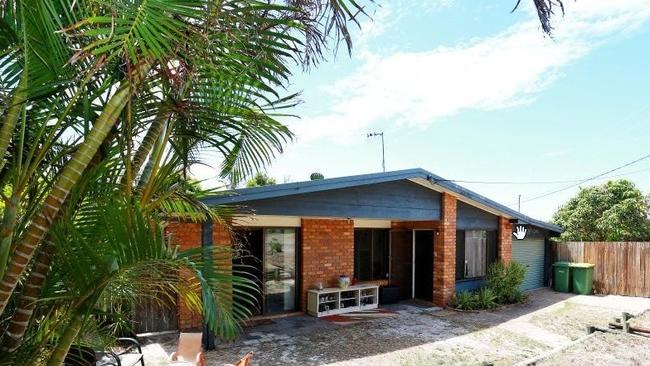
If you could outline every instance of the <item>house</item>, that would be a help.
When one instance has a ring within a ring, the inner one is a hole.
[[[340,275],[347,275],[361,282],[373,282],[383,286],[390,285],[397,288],[401,299],[419,299],[443,306],[451,301],[456,291],[481,287],[488,264],[498,259],[519,261],[527,265],[528,269],[522,289],[527,290],[545,286],[549,264],[549,238],[563,231],[560,227],[534,219],[422,169],[405,170],[242,189],[223,195],[206,198],[204,202],[209,205],[229,205],[238,209],[238,214],[232,223],[232,233],[217,223],[175,223],[167,229],[182,246],[217,245],[234,245],[251,254],[242,260],[251,267],[250,275],[263,284],[257,314],[266,315],[306,311],[306,291],[318,285],[334,286]],[[181,328],[193,326],[198,320],[181,309],[179,323]],[[514,237],[513,228],[520,231]]]

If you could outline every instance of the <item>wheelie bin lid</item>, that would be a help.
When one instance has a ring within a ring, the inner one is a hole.
[[[572,263],[564,261],[553,262],[553,266],[562,267],[570,267]]]
[[[569,266],[576,268],[592,268],[596,265],[589,263],[573,263]]]

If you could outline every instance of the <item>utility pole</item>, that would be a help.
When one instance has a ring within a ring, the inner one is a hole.
[[[518,197],[518,212],[521,212],[521,194],[519,194]]]
[[[382,132],[373,132],[367,134],[367,138],[377,137],[377,136],[381,137],[382,153],[382,169],[384,173],[386,171],[385,164],[385,157],[384,138],[384,133]]]

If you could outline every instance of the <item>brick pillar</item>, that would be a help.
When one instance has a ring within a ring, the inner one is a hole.
[[[302,311],[306,311],[307,299],[307,290],[315,288],[320,281],[327,287],[337,286],[339,275],[347,275],[352,278],[354,270],[354,224],[352,220],[317,219],[301,219],[302,252],[301,271],[301,287],[300,302]]]
[[[217,222],[213,222],[212,226],[213,230],[212,231],[213,245],[218,246],[231,247],[232,243],[232,235],[230,230],[223,224]]]
[[[506,263],[512,261],[512,225],[507,218],[503,217],[499,217],[499,228],[498,247],[498,251],[499,259]]]
[[[166,229],[166,233],[171,239],[173,244],[178,245],[180,250],[184,250],[192,248],[202,247],[203,223],[181,222],[168,222]],[[184,302],[179,299],[178,304],[178,326],[179,330],[194,330],[201,329],[203,325],[202,315],[189,308]],[[213,245],[220,246],[230,247],[231,243],[231,237],[230,233],[225,226],[215,222],[213,225],[212,235]],[[231,268],[232,264],[232,259],[229,251],[216,251],[213,258],[216,262],[220,262],[220,266]],[[191,276],[187,270],[182,270],[181,276]]]
[[[221,247],[225,250],[216,250],[212,252],[213,261],[216,266],[217,270],[232,274],[233,266],[233,253],[232,246],[233,240],[232,231],[224,224],[217,222],[212,222],[212,246]],[[218,294],[219,301],[225,304],[232,306],[233,298],[233,283],[224,283],[220,288]]]
[[[455,266],[456,244],[456,215],[457,201],[455,197],[447,193],[442,193],[441,219],[438,234],[434,240],[434,274],[433,295],[434,303],[439,306],[447,306],[452,300],[455,293]]]
[[[178,222],[168,222],[166,229],[166,233],[171,240],[172,245],[178,245],[180,250],[201,247],[202,243],[202,224],[198,223]],[[179,299],[178,304],[178,326],[180,330],[198,329],[202,327],[202,318],[201,314],[193,311],[184,302]],[[180,275],[186,278],[190,276],[188,270],[182,270]]]

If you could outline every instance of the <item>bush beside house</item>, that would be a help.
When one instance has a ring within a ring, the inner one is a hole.
[[[455,308],[463,310],[472,310],[493,309],[501,305],[518,303],[524,300],[525,296],[519,289],[520,285],[523,283],[526,271],[526,267],[521,263],[514,261],[507,263],[500,261],[491,264],[488,268],[486,278],[486,286],[476,291],[461,291],[456,294],[454,305]]]

